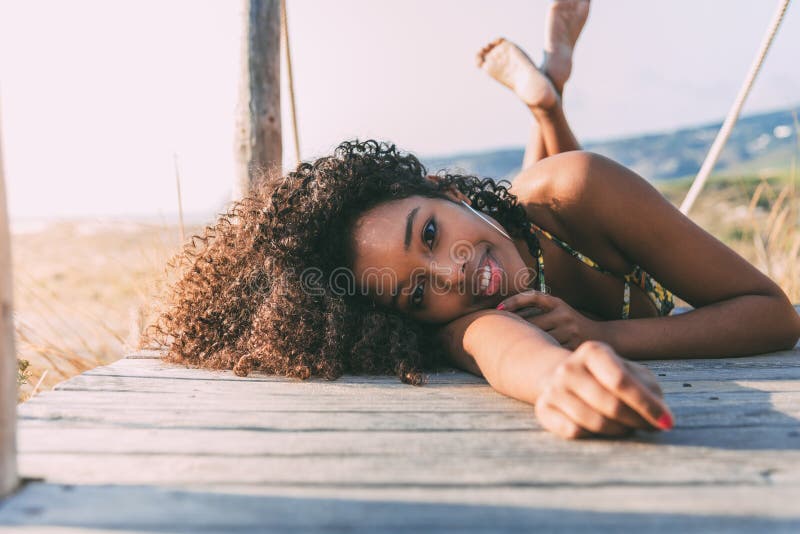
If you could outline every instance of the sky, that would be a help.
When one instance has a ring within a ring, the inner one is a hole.
[[[174,160],[177,156],[186,213],[209,213],[221,209],[230,198],[235,168],[234,129],[240,63],[241,0],[0,0],[0,121],[11,218],[42,216],[173,216],[177,209]],[[404,149],[425,156],[524,145],[531,119],[522,103],[475,67],[474,52],[499,35],[515,41],[539,62],[547,0],[287,0],[302,159],[325,155],[343,139],[371,137],[394,142]],[[566,112],[579,139],[594,140],[672,129],[722,119],[733,101],[777,4],[766,0],[596,0],[576,52],[574,74],[565,92]],[[784,108],[800,104],[800,7],[792,4],[745,109],[745,113]],[[284,166],[294,165],[287,95],[284,86]]]

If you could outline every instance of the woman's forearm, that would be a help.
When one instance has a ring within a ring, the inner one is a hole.
[[[570,351],[563,348],[549,335],[511,313],[503,312],[492,312],[478,317],[467,326],[464,332],[463,343],[464,348],[474,359],[484,377],[495,390],[510,397],[533,404],[541,393],[543,377],[570,355]]]
[[[533,405],[537,418],[544,428],[567,439],[595,435],[623,436],[635,429],[670,429],[673,425],[673,417],[663,401],[654,376],[647,369],[622,359],[607,344],[595,342],[582,343],[574,352],[562,348],[555,339],[511,312],[483,311],[456,320],[445,329],[444,341],[456,363],[471,372],[481,373],[495,390],[502,394]]]
[[[741,356],[787,349],[793,346],[800,335],[800,319],[785,297],[779,296],[745,295],[699,308],[683,314],[667,317],[611,321],[600,323],[602,341],[607,341],[621,356],[632,359],[672,359],[710,357]]]

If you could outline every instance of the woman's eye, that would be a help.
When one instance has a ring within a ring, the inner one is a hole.
[[[424,282],[417,285],[414,290],[411,296],[411,302],[414,307],[420,307],[424,296]]]
[[[423,238],[423,242],[428,245],[432,249],[433,247],[433,242],[435,238],[437,229],[435,220],[431,219],[424,227],[422,236]]]

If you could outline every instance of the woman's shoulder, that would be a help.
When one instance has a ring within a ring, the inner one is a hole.
[[[548,157],[521,171],[513,180],[512,191],[522,203],[549,204],[557,211],[586,199],[588,194],[597,195],[603,193],[602,189],[604,185],[610,185],[607,180],[596,179],[602,168],[610,164],[615,165],[611,160],[595,153],[584,151],[571,151]]]
[[[603,164],[604,157],[590,152],[580,151],[573,151],[545,158],[519,173],[512,182],[511,192],[517,197],[519,204],[523,206],[530,219],[537,224],[554,232],[558,231],[571,233],[575,226],[584,226],[591,217],[590,203],[596,201],[598,197],[606,197],[610,191],[604,191],[610,184],[603,184],[601,180],[596,179],[597,173],[593,172],[595,167]]]

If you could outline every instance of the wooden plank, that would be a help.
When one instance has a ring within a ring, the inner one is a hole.
[[[737,487],[603,488],[590,488],[438,489],[434,492],[408,494],[406,490],[298,488],[241,489],[224,491],[202,488],[162,488],[146,486],[115,486],[34,484],[7,506],[0,524],[8,525],[11,532],[130,532],[315,532],[324,533],[350,531],[379,532],[493,532],[517,534],[524,531],[565,532],[796,532],[799,526],[791,511],[774,503],[769,487],[748,490],[749,501]],[[797,500],[800,495],[795,488],[785,494],[787,500]]]
[[[394,397],[376,392],[372,399],[377,405],[365,406],[362,402],[345,399],[334,405],[321,404],[316,397],[312,398],[307,389],[293,393],[289,392],[269,391],[274,386],[267,384],[259,388],[251,388],[249,396],[238,395],[235,390],[209,387],[201,381],[196,387],[178,391],[160,391],[153,387],[148,391],[108,390],[104,389],[89,391],[81,389],[58,390],[42,392],[37,395],[38,404],[71,404],[79,405],[84,402],[126,403],[129,407],[150,402],[153,396],[167,396],[179,407],[213,408],[219,406],[226,396],[232,397],[244,409],[255,407],[264,408],[267,401],[272,408],[287,409],[297,406],[300,410],[309,403],[321,410],[367,410],[374,408],[390,411],[406,411],[420,407],[427,410],[452,409],[483,411],[499,411],[502,402],[512,406],[517,402],[501,397],[489,407],[486,400],[493,392],[484,389],[467,389],[461,386],[448,397],[458,406],[449,406],[438,403],[429,403],[424,396],[414,397],[406,394],[400,404]],[[778,392],[797,392],[800,388],[796,380],[731,380],[719,382],[689,379],[692,381],[675,380],[660,383],[665,393],[680,392],[689,395],[712,397],[719,393],[758,391],[765,393]],[[331,394],[315,390],[317,396]],[[692,384],[688,388],[683,384]],[[427,385],[427,391],[433,388]]]
[[[642,362],[655,373],[662,385],[676,381],[686,382],[703,381],[718,383],[730,380],[744,381],[763,380],[800,380],[800,348],[761,356],[737,359],[673,360]],[[125,378],[148,377],[192,380],[250,382],[266,382],[283,385],[269,388],[279,387],[297,391],[298,385],[325,384],[329,381],[317,380],[304,381],[263,375],[254,373],[245,378],[237,377],[229,371],[212,371],[175,366],[164,366],[158,359],[122,359],[108,366],[99,367],[60,384],[58,389],[69,390],[87,388],[95,390],[107,387],[111,384],[133,386],[134,382],[125,382]],[[487,383],[481,378],[451,369],[442,372],[429,374],[429,387],[439,384],[456,385],[482,385]],[[381,384],[383,388],[400,391],[410,389],[394,377],[377,377],[345,376],[330,383],[339,386],[359,384]],[[181,388],[181,382],[170,381],[170,387]],[[110,381],[96,381],[93,377],[108,377]],[[142,382],[141,387],[146,389],[150,386]]]
[[[507,402],[493,403],[476,400],[466,403],[457,399],[436,401],[366,402],[361,398],[352,398],[336,402],[327,397],[313,399],[269,397],[241,400],[233,395],[199,399],[190,395],[124,394],[117,397],[109,392],[87,395],[80,392],[71,392],[60,398],[54,397],[20,407],[19,419],[26,427],[43,426],[58,428],[93,426],[107,428],[136,427],[197,429],[204,428],[226,429],[247,428],[259,431],[300,430],[353,430],[364,428],[400,431],[407,428],[433,431],[443,428],[466,430],[473,428],[500,430],[536,429],[530,407]],[[798,413],[797,391],[772,393],[755,390],[726,392],[667,394],[667,401],[675,412],[679,428],[732,428],[755,422],[762,427],[793,427]],[[108,410],[118,400],[128,402],[126,410]],[[235,406],[235,417],[231,417],[231,409],[225,406]],[[170,405],[164,409],[164,400]]]
[[[601,465],[597,457],[569,463],[562,453],[560,462],[538,462],[529,457],[433,457],[423,454],[419,459],[408,456],[384,457],[357,456],[327,457],[225,457],[205,455],[147,455],[125,454],[89,457],[80,454],[62,454],[20,455],[20,470],[28,476],[52,482],[86,484],[215,485],[235,484],[265,486],[387,487],[391,488],[557,486],[647,486],[651,484],[686,486],[709,484],[718,485],[760,486],[769,482],[779,496],[781,488],[798,485],[797,473],[789,472],[778,482],[766,480],[762,473],[777,468],[774,462],[761,461],[705,463],[691,462],[655,472],[653,465],[627,460],[613,462],[614,456],[604,457]],[[798,463],[796,456],[788,459]]]
[[[26,476],[44,479],[29,485],[0,510],[0,524],[24,533],[24,527],[68,527],[94,529],[189,531],[202,524],[208,530],[261,531],[265,529],[292,531],[372,530],[387,531],[519,531],[532,524],[591,531],[662,530],[790,531],[800,529],[800,379],[796,376],[796,350],[757,358],[647,363],[658,374],[677,419],[677,429],[667,433],[641,433],[632,439],[565,442],[540,429],[529,406],[497,394],[480,378],[451,370],[431,375],[427,387],[410,387],[391,377],[345,377],[336,381],[300,381],[257,374],[242,380],[228,371],[213,372],[169,365],[152,358],[130,358],[83,374],[19,407],[20,471]]]
[[[241,430],[227,432],[136,429],[125,429],[111,434],[93,429],[73,429],[50,432],[32,429],[23,433],[24,453],[19,456],[22,470],[29,476],[41,476],[51,482],[91,484],[209,484],[375,486],[387,487],[408,486],[549,486],[622,485],[646,487],[653,484],[690,485],[694,484],[800,486],[800,450],[782,449],[774,433],[766,439],[736,429],[736,442],[727,437],[730,449],[712,445],[721,441],[707,430],[700,431],[708,446],[700,446],[697,432],[678,430],[665,440],[629,442],[620,452],[619,443],[603,441],[582,442],[579,447],[567,445],[547,434],[526,431],[502,432],[349,432],[263,433]]]
[[[17,362],[14,341],[14,330],[12,308],[12,275],[11,248],[3,163],[2,138],[0,134],[0,499],[8,494],[17,486],[16,445],[15,430],[16,426],[17,378]]]
[[[344,456],[379,456],[392,457],[411,453],[438,456],[485,457],[503,454],[515,457],[529,456],[534,461],[566,452],[592,458],[613,453],[620,445],[618,441],[601,440],[583,441],[578,449],[568,446],[537,428],[514,430],[464,430],[445,428],[438,431],[422,430],[407,431],[375,430],[368,429],[344,431],[318,430],[265,432],[245,427],[221,429],[212,427],[178,428],[128,427],[114,429],[112,440],[106,439],[110,433],[103,427],[62,427],[26,426],[20,433],[20,446],[25,455],[57,454],[108,455],[126,454],[238,456],[290,457],[315,456],[327,457]],[[788,440],[786,429],[742,427],[721,430],[716,428],[678,428],[667,434],[641,434],[623,443],[645,463],[659,463],[659,457],[666,454],[672,459],[699,464],[706,460],[726,463],[746,449],[753,452],[752,461],[775,462],[771,455],[775,450],[796,459],[800,435]],[[796,466],[788,465],[790,476],[796,477]]]
[[[237,198],[245,195],[256,184],[259,169],[273,169],[281,170],[282,156],[280,91],[280,0],[243,0],[244,26],[242,34],[241,76],[239,89],[238,132],[238,156],[239,174],[234,193]]]
[[[208,394],[230,391],[229,385],[236,384],[235,392],[242,393],[300,396],[315,394],[337,395],[360,386],[370,386],[368,382],[347,382],[345,378],[335,381],[278,382],[267,379],[240,380],[232,374],[220,375],[214,380],[203,379],[193,380],[191,374],[185,373],[183,379],[172,377],[162,379],[121,375],[101,376],[79,376],[57,386],[57,391],[115,392],[166,393],[202,392]],[[690,374],[668,373],[664,376],[657,376],[663,389],[693,389],[702,387],[712,391],[714,383],[742,383],[778,381],[783,382],[800,380],[800,373],[787,369],[722,370],[697,370]],[[445,394],[458,394],[466,396],[475,394],[492,395],[485,382],[459,384],[452,390],[441,389],[434,382],[422,387],[413,387],[400,383],[396,378],[387,378],[382,382],[371,382],[380,386],[372,390],[376,397],[392,399],[424,398],[428,395]]]
[[[312,402],[300,406],[290,403],[239,406],[235,398],[230,397],[226,404],[237,405],[236,417],[232,419],[230,411],[211,405],[195,406],[190,403],[175,406],[170,410],[131,407],[119,413],[110,412],[99,404],[85,407],[40,405],[20,411],[20,419],[27,427],[44,426],[52,429],[91,426],[105,428],[136,427],[198,429],[206,428],[225,429],[247,428],[259,431],[352,431],[366,429],[393,431],[416,430],[425,431],[478,429],[504,431],[537,429],[532,409],[524,406],[498,409],[476,405],[461,407],[458,402],[441,403],[434,409],[427,410],[423,402],[407,407],[401,403],[364,406],[363,402],[354,401],[338,408],[321,408]],[[747,426],[795,428],[800,414],[797,392],[771,394],[734,392],[720,393],[709,399],[704,395],[666,396],[676,418],[678,428],[733,428]]]

